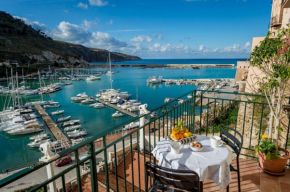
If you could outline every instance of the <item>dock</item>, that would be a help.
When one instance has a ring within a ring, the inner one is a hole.
[[[125,114],[132,117],[137,117],[137,115],[131,112],[120,108],[115,105],[111,104],[100,99],[96,99],[96,101],[97,101],[104,104],[105,105],[112,108]]]
[[[34,105],[35,109],[37,110],[40,115],[51,132],[57,140],[62,141],[66,143],[70,143],[70,141],[68,137],[64,134],[62,132],[59,128],[54,122],[51,118],[42,107],[41,105]]]

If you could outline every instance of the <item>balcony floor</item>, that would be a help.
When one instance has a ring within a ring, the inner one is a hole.
[[[290,190],[290,170],[288,169],[286,170],[286,174],[283,176],[272,176],[262,172],[259,168],[258,166],[258,162],[249,160],[241,159],[240,160],[241,185],[242,192],[289,192]],[[204,181],[204,192],[216,192],[220,191],[219,187],[214,183],[210,181],[206,181],[205,183]],[[232,177],[232,181],[230,185],[230,192],[234,192],[238,191],[237,174],[233,171],[231,175]],[[234,166],[235,162],[233,162]]]
[[[260,170],[258,166],[258,162],[244,159],[240,159],[241,186],[242,192],[290,192],[290,169],[286,169],[286,174],[282,176],[272,176],[264,173]],[[221,192],[220,188],[213,181],[208,180],[204,182],[204,192]],[[237,181],[237,176],[235,172],[232,172],[232,181],[230,185],[230,192],[238,192]],[[83,184],[83,191],[87,192],[91,191],[90,178]],[[114,173],[111,173],[109,177],[110,177],[110,188],[114,190],[116,189],[116,183],[112,181],[115,179]],[[119,177],[119,191],[125,191],[123,179]],[[131,178],[131,165],[128,165],[128,172],[126,171],[128,178]],[[132,187],[131,183],[127,183],[127,191],[132,191]],[[99,181],[105,183],[104,177],[100,175]],[[104,185],[99,187],[99,191],[105,191]],[[134,168],[137,162],[135,162],[136,158],[134,158]],[[134,191],[138,191],[138,186],[136,186]],[[140,162],[141,169],[144,164]],[[235,161],[233,161],[233,165],[235,165]]]

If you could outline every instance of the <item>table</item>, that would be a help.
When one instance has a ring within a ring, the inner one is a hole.
[[[170,141],[168,137],[165,138],[159,141],[155,147],[152,152],[153,156],[159,161],[158,165],[164,167],[173,169],[184,170],[191,170],[196,172],[199,176],[201,181],[205,181],[207,179],[213,180],[222,190],[226,188],[229,184],[231,180],[230,171],[230,164],[233,156],[232,151],[225,146],[220,147],[215,149],[211,147],[210,142],[210,138],[206,136],[198,135],[196,140],[203,145],[203,150],[200,152],[196,152],[192,151],[188,144],[184,146],[180,154],[174,154],[170,152]]]

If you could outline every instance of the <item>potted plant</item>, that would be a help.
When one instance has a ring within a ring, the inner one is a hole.
[[[282,148],[276,146],[274,142],[270,139],[269,139],[267,135],[263,135],[259,145],[257,146],[256,147],[256,151],[259,155],[259,165],[261,169],[268,173],[273,174],[279,175],[280,174],[284,174],[284,169],[287,162],[290,157],[289,153],[290,152]],[[282,151],[283,153],[280,152]]]
[[[260,166],[264,171],[275,174],[280,174],[286,165],[287,161],[290,157],[288,151],[279,147],[280,143],[280,135],[282,131],[281,124],[281,119],[286,116],[282,109],[287,110],[284,106],[287,100],[286,96],[289,91],[290,73],[290,30],[288,24],[287,28],[283,28],[276,33],[277,34],[269,32],[265,39],[253,51],[250,58],[250,65],[259,69],[264,74],[256,76],[255,88],[256,92],[261,93],[264,95],[269,107],[270,111],[269,119],[268,136],[264,135],[256,149],[258,153]]]

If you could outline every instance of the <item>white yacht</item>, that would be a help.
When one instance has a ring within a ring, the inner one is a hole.
[[[66,121],[70,120],[71,116],[66,116],[68,117],[64,117],[56,119],[56,121],[57,123]]]
[[[42,127],[41,129],[40,126],[35,126],[37,127],[24,127],[12,130],[6,133],[13,135],[19,135],[28,134],[32,133],[39,132],[43,131]]]
[[[81,128],[81,125],[71,125],[73,126],[69,126],[65,128],[64,127],[64,131],[69,132],[69,131],[73,131],[77,129]]]
[[[87,99],[88,99],[88,95],[84,92],[85,93],[81,93],[74,97],[71,97],[71,100],[75,102],[79,102],[84,100]]]
[[[95,99],[91,98],[87,98],[89,99],[82,100],[81,103],[84,104],[91,104],[96,102]]]
[[[157,78],[156,76],[152,76],[154,77],[151,77],[147,79],[147,83],[154,84],[158,84],[162,83],[162,77],[160,76]]]
[[[86,140],[86,138],[79,138],[75,139],[71,139],[72,145],[75,145]]]
[[[43,134],[36,135],[29,138],[31,140],[41,140],[50,138],[50,135],[48,134],[43,133]]]
[[[63,127],[76,124],[80,122],[80,120],[72,120],[62,123],[62,125]]]
[[[92,75],[88,77],[87,76],[86,81],[91,81],[100,80],[101,78],[102,77]]]
[[[73,138],[79,137],[87,135],[87,131],[85,130],[75,130],[71,132],[67,132],[68,137]]]
[[[52,141],[50,139],[42,140],[35,139],[33,142],[28,143],[28,146],[35,148],[36,147],[40,147],[40,145],[49,141]]]
[[[64,112],[64,110],[59,110],[51,112],[51,114],[52,116],[57,115],[63,114]]]
[[[103,108],[107,107],[102,103],[96,103],[96,105],[95,103],[93,107],[97,109]]]
[[[118,111],[116,111],[113,115],[112,113],[112,117],[120,117],[124,116],[124,114]]]
[[[46,109],[51,108],[57,108],[62,106],[59,104],[53,104],[51,105],[44,105],[45,110]]]

